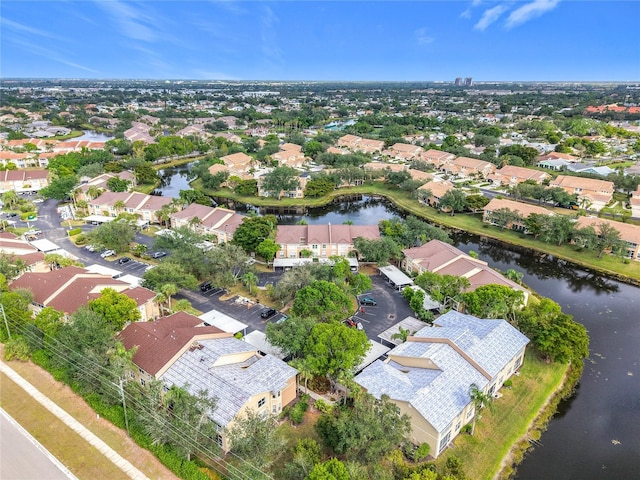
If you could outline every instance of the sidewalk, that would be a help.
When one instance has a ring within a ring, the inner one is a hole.
[[[7,365],[0,361],[0,371],[6,375],[23,389],[33,398],[54,415],[77,433],[100,452],[113,463],[129,477],[135,480],[148,480],[148,477],[135,467],[131,463],[116,452],[103,441],[81,424],[74,418],[39,391],[32,385]]]

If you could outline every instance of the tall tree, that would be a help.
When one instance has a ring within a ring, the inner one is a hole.
[[[274,196],[280,199],[282,194],[297,189],[300,184],[298,177],[298,171],[293,168],[287,166],[275,167],[271,172],[264,175],[262,182],[262,189],[270,194],[270,196]]]
[[[120,331],[126,324],[140,320],[141,316],[135,300],[111,288],[106,288],[101,291],[100,297],[90,301],[88,305],[91,310],[99,315],[116,331]]]
[[[314,318],[320,321],[342,320],[348,315],[352,302],[348,295],[340,288],[334,284],[323,280],[313,282],[296,293],[291,312],[294,315]]]
[[[304,351],[305,356],[315,374],[324,375],[334,379],[338,377],[341,372],[349,372],[360,363],[370,348],[367,337],[364,331],[348,327],[341,323],[333,322],[329,323],[319,323],[314,326],[307,340]]]
[[[477,384],[474,383],[469,386],[469,395],[470,399],[474,406],[475,410],[471,431],[471,435],[473,435],[475,431],[475,427],[477,419],[479,415],[479,410],[485,407],[489,407],[490,410],[492,410],[492,398],[481,389]]]
[[[244,416],[235,419],[231,427],[226,431],[231,444],[231,450],[249,462],[256,467],[269,467],[274,461],[284,446],[284,442],[277,427],[278,422],[276,416],[255,411],[251,409],[247,409]]]
[[[467,204],[466,195],[461,190],[457,189],[452,189],[445,193],[440,200],[439,207],[440,210],[450,212],[452,217],[456,211],[460,212],[466,208]]]

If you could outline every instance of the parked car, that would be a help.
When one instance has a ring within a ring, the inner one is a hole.
[[[9,213],[8,212],[7,217],[12,218],[19,216],[17,215],[19,214],[15,213],[11,212],[13,213]]]
[[[162,251],[158,251],[160,252],[154,252],[152,255],[152,257],[156,259],[159,258],[163,257],[167,255],[167,253]]]
[[[209,281],[202,283],[199,287],[201,292],[206,292],[212,289],[212,283]]]
[[[260,315],[261,315],[261,318],[266,319],[267,319],[275,315],[277,312],[275,309],[271,308],[266,308],[264,309],[263,309]]]
[[[101,257],[104,258],[105,258],[116,255],[116,252],[112,250],[107,250],[102,253],[101,252]]]
[[[92,253],[96,251],[96,247],[93,245],[89,244],[85,246],[85,249]]]
[[[124,264],[129,262],[132,260],[128,257],[121,257],[118,261],[119,264]]]
[[[364,297],[359,300],[360,305],[375,306],[377,305],[377,301],[370,297]]]

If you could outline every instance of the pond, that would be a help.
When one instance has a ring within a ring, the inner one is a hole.
[[[455,234],[453,238],[455,246],[466,252],[473,250],[493,267],[504,271],[512,267],[524,273],[523,281],[534,290],[560,304],[563,309],[588,329],[591,340],[590,357],[586,362],[584,373],[575,394],[559,406],[559,410],[540,440],[540,445],[528,455],[518,470],[518,480],[537,480],[543,478],[588,480],[638,478],[640,449],[640,288],[614,281],[551,257],[468,234]],[[368,196],[349,196],[324,207],[309,209],[259,209],[260,213],[274,213],[281,224],[294,224],[303,219],[309,224],[341,224],[347,221],[357,225],[376,224],[381,220],[404,214],[386,200]],[[176,196],[181,188],[188,188],[189,169],[185,166],[166,169],[162,186],[158,191],[165,195]],[[251,206],[233,205],[238,210],[256,210]],[[223,205],[225,199],[216,199]]]

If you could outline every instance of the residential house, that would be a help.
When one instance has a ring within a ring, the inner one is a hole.
[[[626,243],[626,247],[625,257],[635,260],[640,260],[640,226],[633,224],[629,224],[605,219],[591,216],[585,217],[582,216],[577,219],[576,224],[577,228],[581,228],[592,227],[597,233],[599,229],[600,224],[607,224],[620,232],[620,239]]]
[[[419,194],[419,201],[424,204],[431,206],[431,207],[438,208],[442,197],[449,191],[453,189],[454,187],[453,183],[446,181],[429,181],[418,188],[418,192],[423,192],[427,191],[430,192],[430,196],[426,197]]]
[[[72,152],[79,152],[84,149],[91,150],[103,150],[105,146],[105,142],[96,142],[84,140],[70,140],[58,142],[52,146],[52,151],[59,154],[64,154]]]
[[[499,397],[499,388],[523,365],[526,346],[530,340],[504,320],[483,319],[453,311],[449,311],[435,320],[433,326],[426,326],[407,338],[405,342],[388,352],[385,361],[377,360],[355,377],[355,381],[376,398],[386,395],[398,406],[402,414],[407,414],[411,420],[411,439],[414,444],[430,444],[430,454],[437,458],[459,433],[464,425],[469,424],[477,413],[469,392],[472,384],[489,396]]]
[[[357,136],[349,134],[346,134],[338,139],[337,146],[346,148],[350,150],[354,150],[359,142],[362,141],[362,137]]]
[[[13,164],[19,169],[21,169],[36,165],[37,161],[34,156],[34,153],[16,153],[12,151],[0,151],[0,164],[5,166],[8,164]]]
[[[525,181],[533,181],[538,184],[541,184],[551,178],[551,174],[537,170],[511,165],[506,165],[494,173],[489,175],[487,178],[495,183],[502,185],[514,186]]]
[[[282,191],[277,194],[278,198],[304,198],[304,193],[306,185],[310,178],[310,174],[305,172],[298,175],[297,179],[298,181],[296,188],[288,191]],[[264,175],[258,176],[257,182],[258,196],[265,197],[274,196],[273,193],[268,191],[263,188],[263,183]]]
[[[548,170],[559,171],[566,170],[571,163],[565,160],[561,159],[549,159],[547,160],[539,161],[537,164],[538,167],[548,169]]]
[[[494,173],[496,168],[494,164],[481,160],[465,157],[458,157],[449,164],[440,169],[448,169],[449,173],[455,174],[463,178],[472,176],[476,176],[484,178],[493,173]]]
[[[248,174],[252,170],[253,170],[256,164],[256,160],[252,157],[242,152],[224,156],[220,158],[231,174],[239,176]]]
[[[407,161],[422,158],[424,151],[422,147],[410,144],[396,143],[383,153],[392,158],[399,160],[403,160]]]
[[[0,171],[0,194],[8,191],[23,192],[36,192],[49,185],[49,172],[44,169],[34,169],[30,170],[8,170]]]
[[[136,122],[132,122],[132,127],[124,132],[123,137],[132,142],[141,141],[148,144],[156,143],[155,139],[150,133],[152,127],[144,123]]]
[[[492,198],[490,202],[483,208],[483,222],[495,224],[492,214],[497,210],[506,209],[520,216],[523,220],[515,220],[504,227],[526,232],[524,220],[532,214],[546,215],[553,216],[553,212],[543,207],[526,203],[497,198]]]
[[[450,163],[456,158],[455,155],[448,152],[433,149],[429,149],[422,154],[422,160],[428,163],[432,164],[437,168],[439,168],[446,164]]]
[[[306,162],[306,157],[302,151],[302,147],[298,145],[286,143],[281,146],[281,150],[271,155],[271,159],[277,161],[279,166],[286,166],[298,169],[303,167]]]
[[[19,260],[25,269],[29,271],[39,272],[48,271],[48,264],[44,261],[45,254],[34,247],[26,240],[15,235],[9,232],[0,232],[0,254],[8,257],[12,264],[17,264]]]
[[[90,215],[97,215],[115,217],[122,213],[126,213],[138,215],[142,221],[152,223],[158,223],[157,213],[165,206],[172,203],[173,199],[169,197],[143,194],[138,192],[104,192],[98,197],[88,201],[88,210]]]
[[[132,287],[127,283],[102,274],[90,273],[85,269],[73,266],[68,266],[60,269],[44,272],[27,272],[11,283],[10,288],[14,290],[20,288],[31,290],[33,294],[32,308],[37,312],[46,307],[52,307],[68,316],[82,306],[94,299],[100,297],[101,292],[106,288],[110,288],[135,300],[142,321],[147,321],[159,316],[159,309],[155,299],[157,293],[142,287]]]
[[[409,168],[407,170],[411,176],[411,179],[417,181],[422,181],[426,182],[431,180],[434,178],[432,173],[424,172],[420,170]]]
[[[276,242],[280,247],[278,258],[294,259],[304,257],[303,251],[311,252],[311,256],[315,258],[328,258],[334,256],[346,257],[355,251],[354,239],[360,237],[370,240],[375,240],[380,238],[379,230],[377,225],[360,226],[356,225],[337,225],[328,224],[324,225],[281,225],[277,226]]]
[[[200,124],[192,124],[188,125],[177,132],[176,131],[176,135],[181,137],[192,136],[203,138],[207,138],[209,135],[205,129],[204,125]]]
[[[226,139],[227,141],[240,144],[242,141],[241,137],[236,134],[232,133],[220,132],[222,133],[218,133],[214,134],[214,138],[218,138],[218,137]]]
[[[546,154],[539,156],[537,159],[539,163],[551,160],[563,160],[569,163],[577,162],[578,158],[572,155],[564,153],[556,152],[550,152]]]
[[[101,193],[104,191],[111,191],[108,187],[108,180],[115,178],[129,182],[129,192],[136,184],[136,179],[134,174],[128,170],[116,173],[104,173],[85,182],[78,186],[76,190],[78,191],[76,200],[89,200],[94,197],[86,192],[90,191],[92,192],[97,191]]]
[[[235,211],[219,207],[213,207],[192,203],[183,210],[170,215],[171,225],[174,229],[182,227],[187,227],[202,235],[215,236],[219,243],[225,243],[231,240],[236,229],[242,222],[245,216],[236,213]]]
[[[576,194],[578,199],[585,199],[591,203],[591,208],[599,210],[605,206],[612,200],[615,189],[613,182],[603,180],[570,176],[558,175],[555,179],[550,182],[550,186],[563,188],[568,194]]]
[[[525,305],[529,296],[529,290],[506,278],[488,266],[487,262],[472,257],[451,245],[438,240],[433,240],[421,246],[403,250],[404,257],[401,266],[406,272],[419,274],[427,271],[444,275],[449,275],[468,278],[470,285],[466,291],[472,291],[483,285],[495,284],[509,287],[523,292]]]
[[[236,420],[243,417],[249,409],[264,414],[278,414],[296,398],[296,370],[274,356],[261,354],[257,348],[215,327],[208,326],[200,319],[183,311],[151,322],[138,322],[128,325],[119,336],[127,349],[136,349],[132,359],[138,370],[130,373],[143,385],[153,379],[161,381],[167,390],[173,386],[183,388],[193,395],[205,390],[216,402],[216,408],[208,414],[210,419],[218,428],[217,442],[225,452],[232,448],[224,430],[231,428]]]

